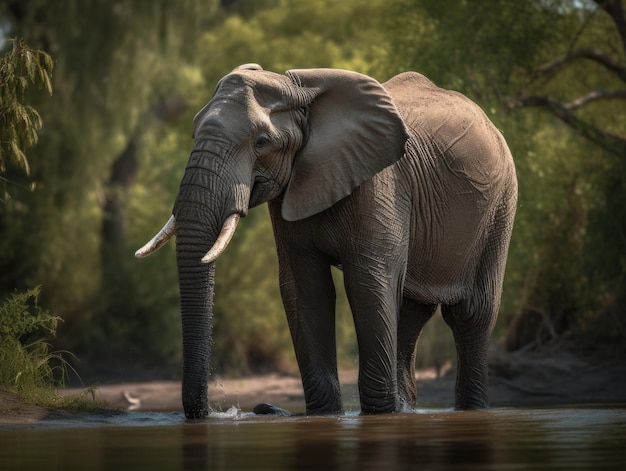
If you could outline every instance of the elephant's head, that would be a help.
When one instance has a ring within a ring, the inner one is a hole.
[[[226,247],[241,217],[251,208],[281,195],[283,219],[290,221],[305,218],[325,210],[350,193],[359,185],[403,156],[406,137],[405,127],[390,97],[381,85],[369,77],[352,72],[329,69],[294,70],[282,75],[266,71],[254,63],[237,68],[221,80],[212,99],[195,117],[193,123],[194,146],[174,205],[173,215],[159,234],[135,254],[140,257],[150,254],[175,234],[176,240],[183,333],[183,404],[187,418],[202,418],[208,415],[207,390],[214,277],[214,261]]]

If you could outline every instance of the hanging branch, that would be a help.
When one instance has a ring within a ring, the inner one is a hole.
[[[37,131],[42,128],[43,122],[40,115],[33,107],[23,104],[25,92],[30,84],[45,88],[52,95],[51,74],[54,64],[52,59],[46,52],[29,49],[22,40],[10,40],[13,44],[13,49],[0,58],[0,172],[4,172],[6,160],[20,167],[28,174],[29,168],[24,151],[38,142]]]

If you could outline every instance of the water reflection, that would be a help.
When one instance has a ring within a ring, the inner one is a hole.
[[[51,428],[0,430],[0,469],[116,469],[165,469],[180,470],[217,469],[320,470],[419,469],[523,469],[531,467],[541,469],[626,469],[626,408],[579,408],[535,410],[492,410],[485,412],[455,412],[444,410],[424,410],[413,413],[378,416],[360,416],[354,413],[328,418],[278,418],[258,417],[236,411],[213,416],[210,420],[194,423],[185,422],[182,414],[134,413],[89,423],[57,424]]]

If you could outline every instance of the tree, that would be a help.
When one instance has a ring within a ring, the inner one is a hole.
[[[511,350],[577,333],[591,339],[601,337],[617,345],[626,337],[626,329],[617,312],[626,295],[624,284],[626,217],[623,206],[626,177],[623,141],[626,130],[623,103],[623,1],[585,2],[562,0],[520,2],[500,0],[479,5],[438,0],[400,0],[394,4],[396,14],[392,17],[393,67],[398,71],[409,67],[423,72],[439,85],[464,92],[477,101],[505,135],[516,161],[520,187],[519,205],[510,252],[498,332]],[[551,119],[555,112],[560,120]]]
[[[171,358],[176,348],[177,300],[175,270],[164,270],[165,276],[159,276],[155,266],[137,265],[132,256],[133,248],[160,223],[161,215],[170,209],[176,183],[146,190],[146,176],[155,177],[144,165],[152,165],[164,173],[184,164],[171,157],[185,154],[172,148],[173,130],[192,96],[200,79],[191,65],[199,24],[212,21],[218,1],[119,1],[89,0],[82,2],[29,0],[3,2],[0,10],[9,33],[24,36],[31,43],[52,54],[57,61],[53,82],[56,93],[50,102],[40,103],[41,113],[47,117],[47,127],[31,157],[32,191],[16,188],[17,198],[0,210],[0,265],[0,294],[42,284],[41,302],[67,319],[59,333],[59,341],[78,353],[117,350],[119,354],[141,356],[139,344],[154,355]],[[130,199],[135,195],[150,193],[141,209]],[[149,337],[159,330],[171,338],[162,342]],[[158,293],[142,296],[150,288]]]
[[[593,0],[597,7],[593,9],[591,4],[580,6],[570,5],[569,19],[577,30],[573,31],[570,37],[564,39],[570,41],[564,54],[539,66],[531,73],[529,83],[512,103],[513,106],[530,107],[541,107],[547,110],[594,144],[619,157],[626,155],[626,128],[624,120],[616,120],[611,117],[623,113],[626,92],[626,13],[622,0]],[[580,80],[580,75],[594,66],[600,79],[591,82],[587,79]],[[578,78],[581,86],[577,90],[570,86],[563,87],[562,83],[572,83]],[[564,98],[566,93],[580,93],[574,98]],[[594,106],[600,101],[608,103],[604,108]],[[529,89],[539,89],[539,94],[528,94]],[[593,90],[582,90],[587,86],[600,88]],[[611,26],[616,34],[610,35]]]
[[[600,0],[592,2],[576,3],[561,2],[555,29],[561,33],[557,44],[538,57],[542,64],[532,68],[526,76],[527,80],[510,104],[530,114],[532,109],[546,111],[568,127],[559,134],[570,141],[563,147],[557,173],[551,178],[562,179],[565,190],[559,207],[552,210],[547,220],[556,223],[553,240],[545,239],[537,244],[546,255],[542,266],[535,264],[526,277],[522,309],[514,319],[507,337],[507,344],[512,350],[532,342],[559,338],[568,334],[582,334],[589,338],[602,337],[607,344],[619,344],[626,336],[626,324],[620,320],[619,308],[626,298],[626,281],[623,274],[626,264],[626,212],[621,202],[626,196],[626,122],[624,111],[626,72],[626,18],[623,1],[618,0]],[[534,170],[536,176],[551,166],[549,161]]]
[[[11,40],[12,49],[0,58],[0,202],[8,197],[4,185],[8,180],[1,175],[7,172],[7,161],[23,170],[27,174],[31,173],[25,153],[25,150],[38,142],[38,132],[43,125],[43,121],[36,109],[23,103],[27,89],[31,85],[45,88],[49,94],[52,94],[51,74],[54,66],[53,60],[49,55],[42,51],[30,49],[22,40]]]

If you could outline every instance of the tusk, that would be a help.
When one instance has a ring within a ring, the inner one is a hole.
[[[224,223],[221,231],[216,241],[211,248],[201,260],[201,262],[206,264],[214,262],[223,252],[226,248],[234,235],[236,229],[240,218],[239,214],[234,213],[229,216]]]
[[[140,258],[147,257],[164,245],[174,234],[176,229],[176,222],[174,216],[171,216],[162,229],[146,244],[141,248],[135,252],[135,257]]]

